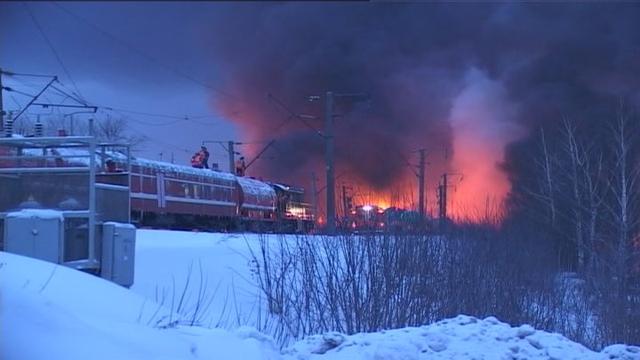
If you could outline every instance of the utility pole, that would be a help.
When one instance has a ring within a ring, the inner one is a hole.
[[[348,210],[347,197],[347,189],[345,185],[343,185],[342,188],[342,193],[343,211],[343,215],[345,218],[348,214]]]
[[[314,217],[314,221],[317,220],[318,208],[318,204],[317,183],[317,179],[316,175],[313,171],[311,174],[312,179],[312,192],[311,190],[312,197],[311,202],[312,200],[313,213]]]
[[[2,77],[3,71],[2,73],[2,68],[0,68],[0,131],[4,131],[4,113],[5,115],[3,104],[3,95],[2,97],[3,90]]]
[[[44,132],[44,128],[43,125],[40,120],[41,115],[39,114],[38,113],[36,123],[34,126],[34,136],[38,137],[42,137]]]
[[[13,133],[13,114],[10,110],[7,115],[7,120],[6,125],[4,129],[4,136],[7,137],[12,137]]]
[[[229,167],[229,171],[233,174],[235,174],[235,156],[234,145],[234,141],[228,141],[228,147]]]
[[[440,224],[443,229],[447,218],[447,190],[448,184],[447,173],[442,174],[442,180],[439,186],[439,216]]]
[[[95,119],[91,118],[89,120],[89,136],[90,136],[94,137],[95,135],[94,120]]]
[[[418,183],[419,189],[419,205],[418,207],[421,218],[425,218],[425,160],[426,154],[425,156],[426,149],[419,149],[420,156],[419,171]]]
[[[325,124],[323,137],[325,142],[326,179],[326,212],[327,222],[326,231],[329,235],[335,233],[336,227],[335,186],[334,148],[334,134],[333,130],[334,112],[334,97],[356,97],[369,96],[365,93],[343,93],[335,94],[331,91],[327,91],[325,97]],[[319,99],[319,96],[310,96],[309,99],[311,101]],[[295,114],[288,110],[299,119],[303,119],[303,116]]]
[[[325,145],[326,167],[326,192],[327,198],[326,202],[327,232],[331,234],[335,233],[336,228],[335,219],[336,215],[335,208],[335,184],[334,161],[334,154],[333,115],[334,96],[333,92],[327,90],[326,97],[325,120]]]

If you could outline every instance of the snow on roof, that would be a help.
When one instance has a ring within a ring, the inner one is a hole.
[[[216,178],[231,181],[235,181],[236,176],[230,173],[209,169],[201,169],[183,165],[179,165],[160,161],[132,157],[131,164],[146,167],[150,167],[165,172],[172,172],[187,173],[193,175]],[[125,160],[124,155],[122,155],[122,159]]]
[[[81,164],[86,166],[90,166],[90,158],[88,150],[86,148],[70,147],[55,147],[55,148],[47,150],[47,155],[50,156],[52,155],[52,150],[55,149],[56,155],[61,155],[65,161],[68,161],[76,165]],[[42,156],[43,148],[24,148],[22,151],[24,155],[37,156]],[[100,163],[99,158],[96,153],[95,162],[98,167]]]
[[[245,195],[252,195],[262,197],[266,197],[275,198],[275,190],[268,184],[264,182],[257,180],[245,177],[237,177],[239,183]]]
[[[304,189],[295,187],[289,185],[276,183],[269,183],[272,185],[284,191],[302,193],[304,193]]]
[[[7,213],[6,218],[29,218],[52,219],[58,219],[62,221],[64,217],[63,216],[63,212],[49,209],[23,209],[21,210]]]
[[[235,175],[228,173],[215,170],[194,168],[189,166],[179,165],[166,162],[134,157],[132,155],[131,160],[131,164],[143,167],[153,168],[162,172],[186,173],[192,175],[215,178],[230,181],[235,181]],[[77,164],[82,164],[88,166],[90,162],[90,157],[86,148],[74,148],[56,147],[55,150],[67,160]],[[104,153],[107,159],[112,159],[126,162],[126,155],[116,151],[105,151]],[[34,156],[42,156],[42,148],[28,148],[23,150],[23,154]],[[96,166],[101,166],[101,161],[102,151],[96,150],[95,161]]]
[[[106,222],[104,222],[104,225],[114,225],[121,228],[136,229],[136,227],[132,224],[126,223],[122,223],[110,221]]]

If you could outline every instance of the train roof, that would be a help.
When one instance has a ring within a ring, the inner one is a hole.
[[[284,191],[301,193],[302,194],[304,193],[304,189],[287,185],[286,184],[270,183],[272,186]]]
[[[258,180],[245,177],[237,177],[238,182],[242,189],[245,194],[255,195],[258,196],[275,197],[275,190],[268,184],[264,182]]]
[[[131,165],[134,165],[154,168],[154,169],[166,172],[174,172],[185,173],[193,175],[211,177],[232,181],[235,181],[236,176],[230,173],[218,171],[218,170],[196,168],[184,165],[178,165],[170,163],[134,157],[132,155],[131,160]],[[125,155],[119,154],[123,156]]]
[[[209,177],[231,181],[235,181],[236,176],[234,174],[208,169],[201,169],[183,165],[179,165],[161,161],[152,160],[131,156],[131,165],[150,168],[164,172],[170,172],[188,174]],[[89,166],[90,162],[90,157],[86,149],[58,147],[54,149],[68,161]],[[126,155],[117,151],[104,151],[106,159],[111,159],[122,162],[126,162]],[[38,148],[27,148],[23,150],[24,155],[39,156],[42,149]],[[95,155],[95,164],[100,166],[102,153],[98,150]]]
[[[169,172],[187,174],[199,176],[210,177],[234,182],[237,180],[247,194],[262,196],[275,196],[275,191],[273,187],[277,187],[285,191],[304,193],[302,189],[283,184],[278,184],[266,182],[251,178],[237,176],[231,173],[208,169],[195,168],[190,166],[174,164],[162,161],[153,160],[131,156],[130,161],[131,165],[150,168],[163,172]],[[66,159],[89,166],[90,162],[90,157],[86,149],[68,148],[60,147],[55,150]],[[126,162],[126,155],[120,152],[108,150],[104,152],[106,159],[111,159],[122,162]],[[39,156],[41,149],[37,148],[30,148],[23,150],[26,155]],[[102,152],[97,151],[95,155],[95,162],[98,166],[101,162]]]

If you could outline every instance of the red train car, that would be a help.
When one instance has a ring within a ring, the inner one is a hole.
[[[183,228],[199,227],[220,230],[268,230],[274,228],[276,204],[277,199],[274,189],[268,184],[254,179],[234,176],[233,174],[207,169],[202,169],[143,159],[131,159],[131,205],[133,220],[141,225]],[[110,160],[114,161],[115,167],[112,172],[124,171],[126,165],[121,156],[109,154]]]

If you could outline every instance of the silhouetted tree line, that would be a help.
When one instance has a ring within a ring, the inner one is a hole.
[[[548,253],[545,263],[557,270],[574,272],[584,281],[585,293],[599,319],[608,321],[606,338],[611,341],[640,342],[640,190],[638,181],[640,174],[640,124],[636,115],[621,105],[617,112],[609,117],[586,121],[566,118],[538,129],[537,136],[532,138],[518,165],[520,169],[511,172],[519,175],[513,179],[514,186],[509,205],[511,215],[504,226],[530,225],[528,230]]]

